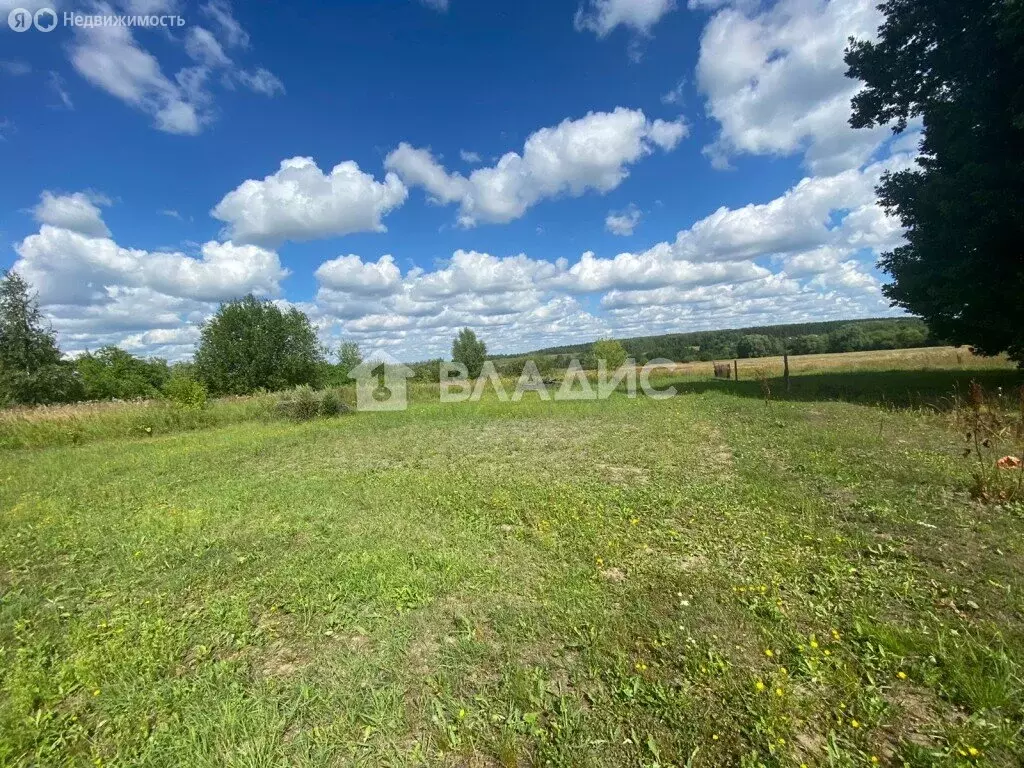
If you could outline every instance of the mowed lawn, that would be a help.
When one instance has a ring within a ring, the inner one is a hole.
[[[711,390],[660,401],[618,395],[604,402],[416,403],[405,413],[359,413],[303,425],[250,423],[184,434],[0,453],[0,765],[321,766],[1017,765],[1024,761],[1024,511],[972,501],[961,439],[945,415],[837,402],[772,402]]]

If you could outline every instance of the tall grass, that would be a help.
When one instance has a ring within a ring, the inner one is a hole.
[[[275,418],[276,395],[256,395],[245,397],[233,397],[210,401],[205,408],[182,407],[165,400],[89,403],[29,408],[19,408],[0,411],[0,449],[25,448],[76,444],[105,439],[133,437],[143,438],[163,434],[222,426],[241,422]]]

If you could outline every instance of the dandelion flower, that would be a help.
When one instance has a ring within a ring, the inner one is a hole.
[[[756,683],[755,687],[758,692],[762,691],[766,688],[765,687],[764,683],[760,680],[759,679]]]
[[[902,680],[908,679],[907,678],[907,674],[903,671],[898,671],[897,673],[897,677]]]
[[[977,757],[980,753],[980,751],[976,748],[972,746],[968,746],[968,752],[971,757]]]
[[[783,688],[779,687],[777,688],[776,688],[775,692],[778,697],[782,697],[784,694]]]
[[[767,657],[773,657],[774,653],[773,653],[772,649],[766,649],[764,652]]]
[[[860,727],[860,723],[856,719],[852,719],[850,723],[851,727],[856,729]]]

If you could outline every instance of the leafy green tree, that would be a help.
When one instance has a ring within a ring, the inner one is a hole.
[[[415,374],[415,379],[420,381],[437,383],[440,379],[441,366],[444,361],[440,357],[423,362],[414,364],[411,366]]]
[[[362,364],[363,360],[362,354],[357,343],[352,341],[341,343],[338,352],[338,364],[342,377],[343,381],[348,381],[352,370]]]
[[[602,338],[593,343],[590,354],[585,367],[594,369],[598,367],[599,361],[604,360],[606,370],[613,371],[621,367],[627,359],[627,353],[621,342],[608,338]]]
[[[261,388],[276,391],[306,384],[317,385],[324,354],[308,316],[294,307],[284,311],[274,303],[249,295],[242,299],[223,303],[213,318],[204,324],[195,355],[196,375],[212,394],[247,394]]]
[[[781,354],[784,350],[782,341],[778,338],[759,334],[749,334],[741,337],[736,344],[737,356],[741,358],[749,358],[764,357]]]
[[[45,326],[36,297],[30,293],[29,284],[14,271],[5,271],[0,282],[0,404],[38,404],[73,401],[82,398],[82,387],[71,366],[63,361],[52,330]]]
[[[462,329],[454,340],[452,348],[452,361],[466,366],[470,377],[475,378],[479,376],[486,358],[486,346],[484,342],[478,339],[474,331],[468,327]]]
[[[869,348],[869,338],[867,334],[858,324],[843,325],[828,334],[829,352],[848,352],[865,350]]]
[[[75,366],[84,387],[86,398],[92,400],[110,399],[114,398],[122,400],[155,397],[170,377],[170,369],[166,361],[158,358],[146,360],[137,357],[115,346],[106,346],[93,353],[86,353],[75,360]]]
[[[789,351],[793,354],[803,355],[806,354],[817,354],[827,352],[829,344],[827,335],[815,334],[804,334],[793,338],[789,340]]]
[[[906,129],[910,120],[922,119],[924,134],[916,167],[886,174],[877,189],[881,204],[906,226],[906,243],[883,255],[879,265],[894,278],[882,291],[896,304],[922,317],[936,336],[956,344],[969,344],[985,355],[1008,351],[1012,358],[1024,364],[1024,260],[1021,249],[1024,234],[1024,102],[1024,3],[1018,0],[888,0],[880,6],[885,16],[877,42],[852,41],[846,52],[847,74],[866,85],[854,98],[851,125],[860,128],[893,122],[897,133]]]

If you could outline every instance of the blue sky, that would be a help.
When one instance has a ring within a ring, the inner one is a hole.
[[[5,244],[0,266],[17,268],[33,283],[67,353],[115,342],[135,352],[179,359],[190,354],[200,324],[223,301],[251,291],[307,310],[329,347],[346,338],[410,361],[445,353],[457,328],[470,324],[499,352],[596,338],[803,320],[892,314],[879,291],[876,255],[900,242],[900,228],[875,205],[872,189],[882,171],[911,163],[916,137],[848,129],[849,98],[858,86],[843,76],[842,51],[847,36],[872,36],[879,20],[872,0],[617,0],[481,2],[457,0],[308,3],[147,0],[74,4],[0,0],[0,11],[54,7],[60,22],[54,30],[14,32],[0,19],[0,232]],[[162,15],[172,23],[153,26],[66,26],[64,13],[90,16]]]

